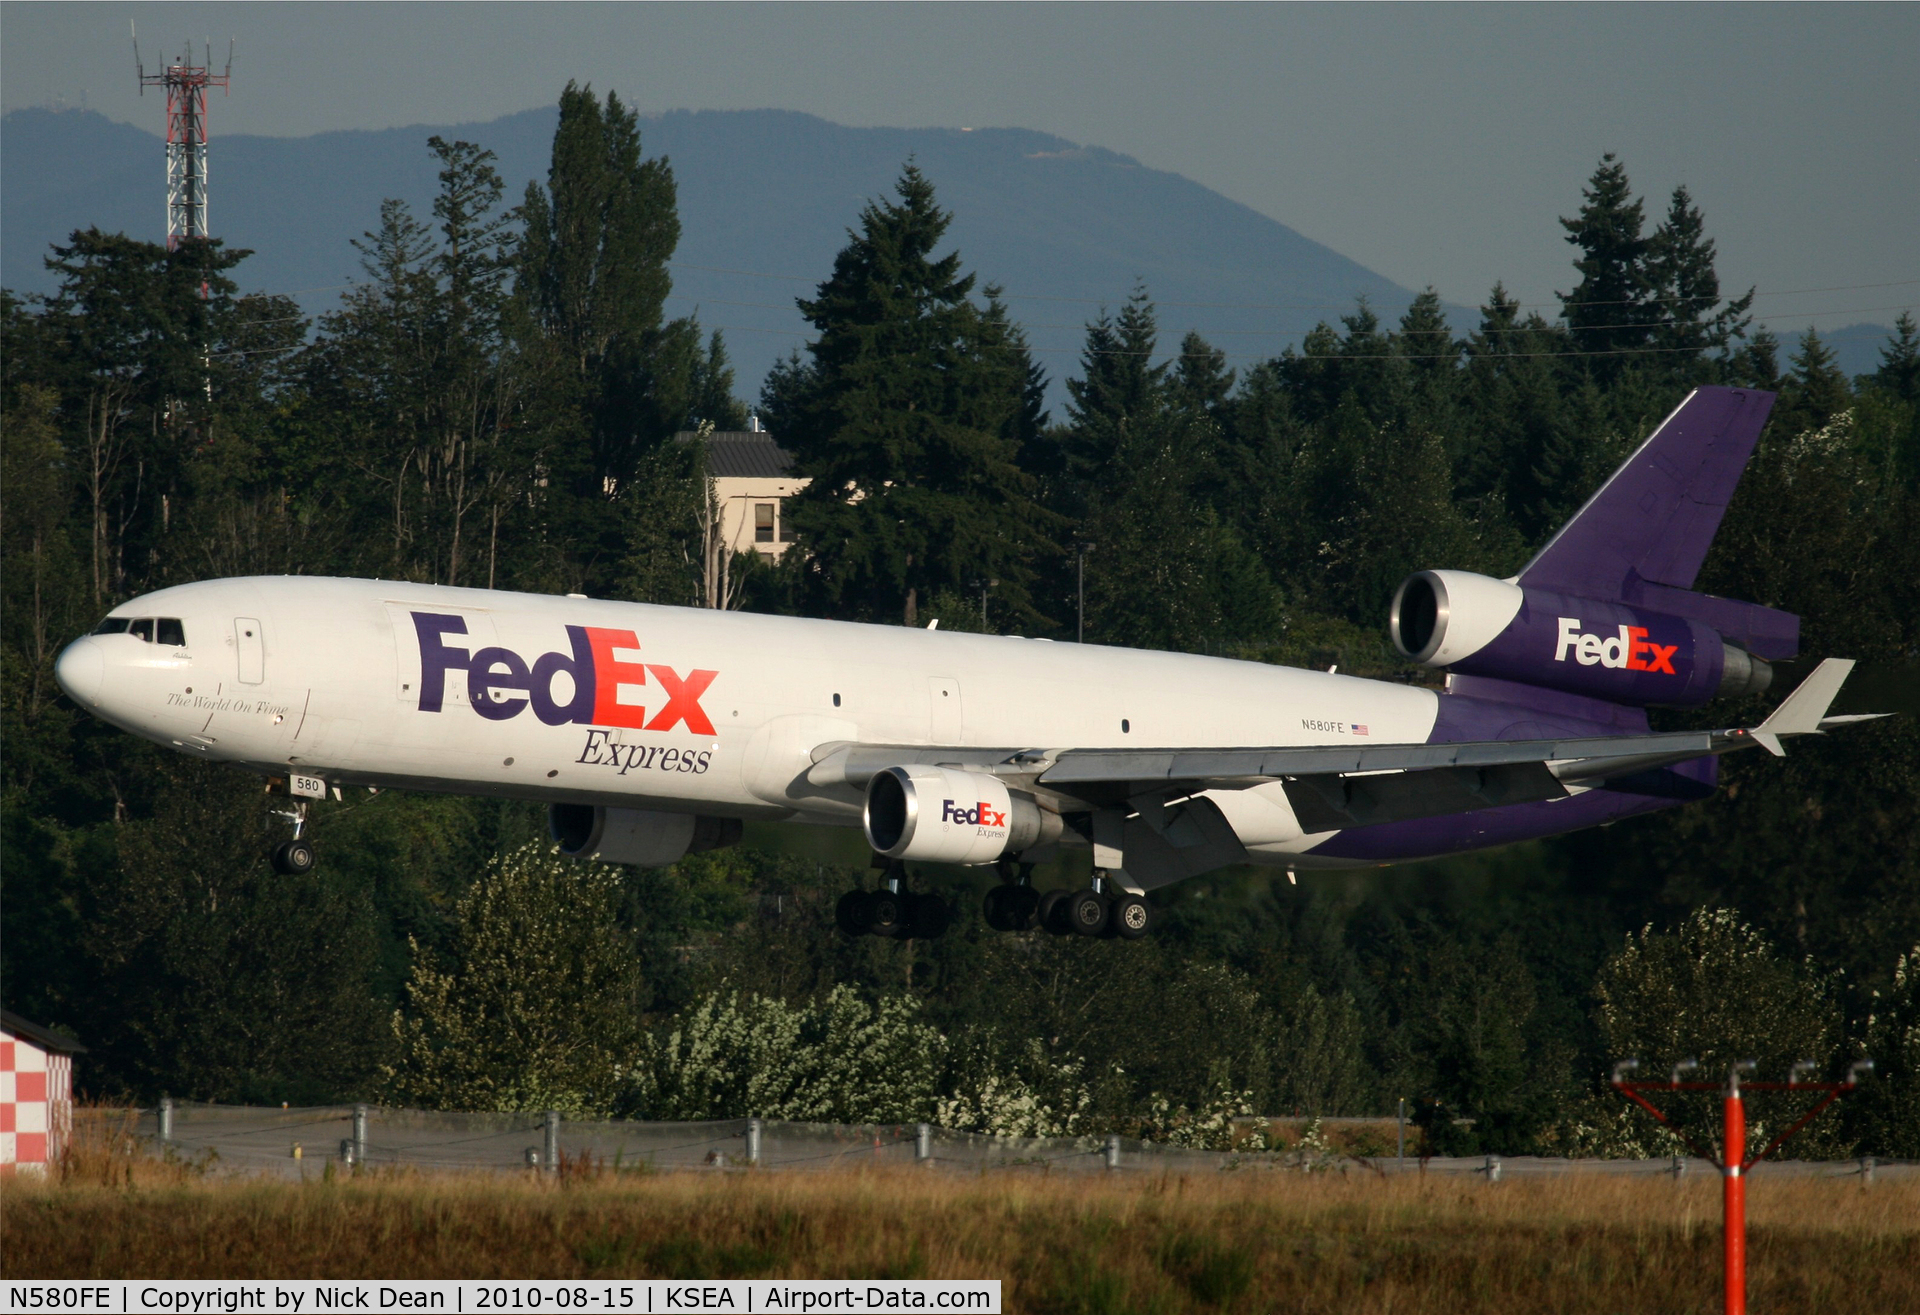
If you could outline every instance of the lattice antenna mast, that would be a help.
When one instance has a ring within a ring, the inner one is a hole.
[[[197,64],[193,61],[190,42],[181,58],[154,75],[145,74],[135,33],[136,74],[143,93],[146,86],[165,87],[167,99],[167,150],[168,172],[167,213],[168,247],[175,250],[182,242],[209,237],[207,209],[207,88],[229,89],[233,52],[232,40],[225,69],[218,75],[211,74],[211,46],[208,40],[206,62]]]

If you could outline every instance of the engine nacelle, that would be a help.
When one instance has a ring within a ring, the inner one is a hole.
[[[916,764],[889,767],[873,775],[868,784],[862,823],[873,850],[888,858],[961,864],[983,864],[1060,838],[1062,820],[1026,795],[1013,792],[994,775],[929,765]]]
[[[1761,693],[1771,684],[1769,663],[1729,643],[1705,623],[1615,602],[1593,600],[1529,588],[1463,571],[1423,571],[1407,578],[1396,592],[1390,612],[1390,631],[1397,650],[1414,661],[1459,673],[1517,681],[1626,704],[1694,706],[1715,697]]]
[[[652,868],[669,865],[691,853],[726,847],[739,842],[743,828],[739,819],[573,804],[549,805],[549,833],[565,856]]]

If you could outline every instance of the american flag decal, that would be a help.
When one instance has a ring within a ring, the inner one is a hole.
[[[1369,733],[1367,726],[1360,724],[1354,724],[1352,727],[1352,733],[1357,736],[1367,736]]]

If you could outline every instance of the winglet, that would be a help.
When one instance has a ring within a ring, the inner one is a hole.
[[[1853,659],[1827,658],[1759,725],[1751,731],[1751,737],[1776,756],[1785,755],[1779,739],[1783,736],[1821,733],[1821,724],[1841,687],[1856,665]]]

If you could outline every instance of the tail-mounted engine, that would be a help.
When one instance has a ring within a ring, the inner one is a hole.
[[[1626,704],[1695,706],[1715,697],[1759,694],[1771,684],[1772,670],[1766,661],[1729,642],[1706,623],[1622,603],[1572,597],[1460,571],[1422,571],[1407,578],[1395,593],[1390,612],[1390,632],[1397,650],[1416,662],[1460,673],[1517,681]]]
[[[666,866],[692,853],[722,848],[739,843],[743,825],[738,819],[572,804],[549,805],[549,833],[565,856],[646,867]]]
[[[953,768],[919,764],[889,767],[875,774],[868,783],[863,819],[866,835],[874,850],[887,858],[961,864],[984,864],[1060,838],[1062,819],[1026,795],[1013,792],[996,776]]]

